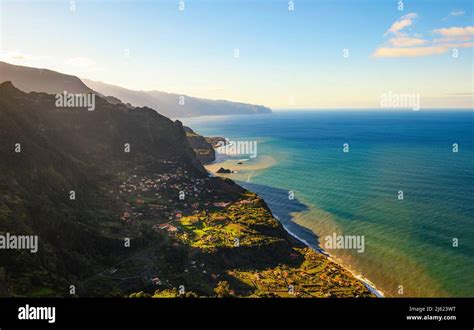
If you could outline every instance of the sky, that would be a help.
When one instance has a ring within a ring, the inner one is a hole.
[[[120,1],[110,0],[68,1],[20,1],[0,0],[0,60],[14,64],[51,69],[136,90],[157,90],[213,99],[220,99],[266,105],[272,108],[379,108],[381,96],[390,93],[401,95],[419,95],[422,108],[473,108],[474,94],[474,21],[472,0],[225,0]]]

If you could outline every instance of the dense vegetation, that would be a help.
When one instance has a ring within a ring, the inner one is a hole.
[[[0,281],[15,295],[30,295],[48,292],[63,295],[69,291],[68,287],[107,264],[112,264],[126,254],[148,243],[146,239],[136,241],[130,249],[124,249],[124,237],[138,235],[139,231],[119,221],[116,215],[117,199],[105,193],[107,186],[113,184],[119,171],[149,162],[175,161],[197,176],[206,176],[205,171],[195,158],[194,153],[188,144],[180,123],[175,123],[147,108],[128,109],[124,106],[111,104],[98,97],[95,111],[71,108],[55,108],[54,96],[41,93],[24,93],[15,88],[10,82],[0,84],[0,232],[8,232],[20,235],[34,234],[39,236],[39,251],[35,255],[26,251],[0,250]],[[130,153],[124,153],[124,143],[130,143]],[[75,190],[76,200],[70,200],[70,190]],[[21,152],[15,153],[16,143],[21,143]]]
[[[195,152],[197,157],[201,162],[203,164],[207,164],[212,162],[216,159],[215,155],[215,151],[212,145],[208,142],[206,138],[196,133],[189,127],[184,127],[188,141],[191,146]]]
[[[18,296],[70,296],[70,284],[77,288],[75,296],[185,297],[288,297],[371,296],[365,286],[345,270],[321,255],[305,247],[286,233],[280,223],[274,219],[263,200],[227,179],[209,177],[196,157],[180,122],[173,122],[148,108],[131,108],[121,104],[113,104],[97,97],[95,110],[54,108],[54,96],[41,93],[22,93],[10,83],[2,83],[0,89],[0,233],[39,235],[39,251],[35,255],[26,251],[0,250],[0,294]],[[21,143],[21,152],[15,152],[16,143]],[[75,191],[76,199],[70,200],[70,190]],[[130,144],[130,152],[124,152],[124,144]]]

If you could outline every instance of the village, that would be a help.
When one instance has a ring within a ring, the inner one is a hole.
[[[150,248],[140,251],[113,267],[99,273],[93,280],[97,286],[98,281],[110,291],[115,292],[110,286],[116,287],[116,293],[132,290],[128,297],[186,297],[213,296],[216,290],[220,290],[218,296],[257,297],[275,296],[291,297],[364,296],[369,294],[363,285],[353,280],[349,273],[317,252],[289,241],[279,223],[262,203],[262,199],[254,193],[242,189],[229,180],[202,175],[198,176],[190,173],[177,162],[163,161],[158,166],[154,164],[153,169],[137,166],[132,173],[119,172],[117,182],[107,192],[118,203],[117,220],[143,235],[153,232],[159,237]],[[143,291],[137,292],[135,287],[140,287]],[[275,258],[281,261],[275,265]]]

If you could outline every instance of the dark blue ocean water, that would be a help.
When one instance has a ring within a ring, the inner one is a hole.
[[[446,111],[375,112],[371,111],[281,112],[266,115],[207,117],[184,119],[184,123],[204,135],[226,137],[236,140],[258,140],[258,156],[247,164],[266,162],[271,156],[273,165],[264,169],[251,171],[248,182],[242,184],[262,195],[274,212],[290,230],[310,243],[323,245],[326,235],[360,235],[365,237],[365,249],[363,253],[352,250],[333,250],[327,251],[350,268],[368,278],[389,295],[416,296],[474,296],[474,112]],[[288,191],[295,192],[295,200],[288,199]],[[459,144],[459,152],[453,152],[453,143]],[[344,143],[349,144],[349,152],[343,153]],[[398,191],[403,191],[403,200],[398,199]]]

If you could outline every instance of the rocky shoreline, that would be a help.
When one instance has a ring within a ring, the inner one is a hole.
[[[325,256],[310,249],[290,235],[275,218],[263,199],[229,179],[210,176],[197,157],[189,141],[189,135],[198,142],[204,140],[191,131],[186,132],[180,121],[174,122],[149,108],[130,108],[121,104],[112,104],[97,96],[95,111],[83,111],[79,109],[51,109],[55,95],[40,93],[23,93],[10,83],[2,83],[0,89],[0,130],[5,140],[0,149],[5,156],[0,163],[0,186],[4,187],[0,196],[0,232],[38,234],[38,253],[25,253],[21,250],[8,250],[0,255],[2,279],[10,295],[16,297],[69,297],[71,284],[77,288],[74,296],[85,297],[374,297],[372,293],[348,271]],[[20,137],[23,152],[15,154],[11,150]],[[210,143],[197,145],[209,151]],[[211,151],[207,160],[213,159]]]
[[[312,246],[297,236],[282,224],[278,222],[278,226],[287,236],[287,240],[298,249],[303,249],[299,252],[304,251],[303,255],[307,253],[316,253],[317,256],[323,260],[326,260],[337,268],[340,273],[346,275],[344,276],[352,277],[354,282],[353,285],[358,282],[363,284],[368,291],[369,296],[379,297],[383,297],[383,293],[379,290],[369,281],[361,276],[356,275],[349,269],[343,266],[324,251],[317,247]],[[261,199],[261,203],[263,208],[267,211],[272,218],[278,220],[272,213],[270,209],[263,199]],[[221,167],[220,169],[215,172],[215,174],[227,174],[232,172]],[[206,140],[209,138],[205,138]]]

